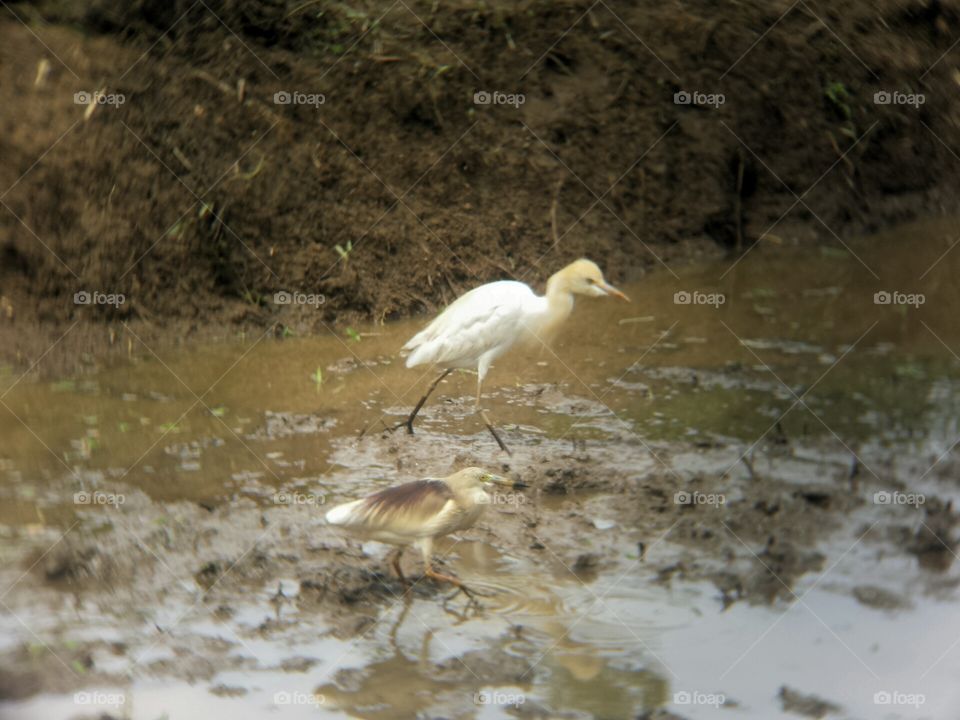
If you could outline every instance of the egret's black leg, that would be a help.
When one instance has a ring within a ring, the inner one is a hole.
[[[413,425],[415,418],[439,383],[447,377],[454,369],[446,369],[429,387],[425,395],[418,402],[409,416],[406,421],[400,424],[406,426],[408,434],[414,434]]]
[[[487,415],[485,410],[481,409],[477,409],[485,425],[499,446],[501,450],[505,452],[509,455],[513,455],[502,439]]]
[[[512,453],[503,441],[484,410],[480,407],[483,375],[478,373],[478,379],[476,401],[475,410],[481,417],[488,430],[492,435],[502,451],[506,452],[508,455],[512,455]]]

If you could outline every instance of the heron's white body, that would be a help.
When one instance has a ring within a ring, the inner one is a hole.
[[[367,524],[364,509],[365,498],[335,506],[325,516],[328,524],[339,526],[371,540],[396,545],[410,545],[421,541],[472,527],[480,517],[486,505],[491,504],[490,496],[480,487],[465,492],[463,497],[464,503],[452,498],[446,502],[438,513],[415,524],[402,524],[396,523],[391,526],[371,526]]]
[[[406,361],[407,368],[425,364],[436,364],[449,368],[476,369],[481,383],[493,361],[526,336],[538,337],[550,327],[568,316],[573,306],[573,295],[567,292],[539,296],[526,284],[515,281],[498,281],[483,285],[468,292],[454,302],[425,329],[413,337],[403,348],[411,352]]]
[[[429,568],[434,538],[470,528],[474,525],[491,501],[481,484],[481,477],[491,478],[493,482],[506,482],[501,478],[485,473],[478,468],[468,468],[441,480],[428,479],[396,486],[364,498],[335,506],[326,513],[326,519],[329,524],[341,527],[362,538],[404,547],[414,544],[419,548]]]

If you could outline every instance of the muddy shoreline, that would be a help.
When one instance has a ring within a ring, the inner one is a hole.
[[[3,700],[17,702],[33,696],[80,692],[85,688],[127,686],[130,676],[205,685],[215,695],[245,695],[247,689],[214,681],[233,672],[270,671],[270,663],[250,647],[258,641],[278,642],[295,628],[357,644],[397,608],[418,602],[417,618],[428,612],[465,618],[491,616],[515,591],[477,581],[481,608],[469,607],[463,597],[420,577],[412,557],[405,562],[416,583],[408,592],[388,569],[385,547],[360,547],[321,522],[322,503],[278,504],[265,488],[218,503],[156,502],[137,489],[104,483],[91,493],[123,493],[123,504],[78,512],[76,527],[50,550],[50,532],[7,550],[4,565],[22,576],[6,602],[13,612],[30,612],[22,603],[72,597],[80,614],[107,618],[116,630],[105,638],[78,640],[65,627],[53,632],[52,647],[21,646],[2,654]],[[788,607],[796,598],[795,584],[803,575],[823,573],[851,543],[861,543],[877,552],[910,554],[928,567],[950,567],[953,551],[934,538],[953,537],[960,516],[937,498],[928,498],[923,509],[899,508],[851,524],[851,513],[864,510],[876,489],[905,492],[906,488],[891,479],[855,481],[841,445],[797,448],[772,443],[754,456],[755,471],[737,460],[741,447],[650,446],[626,436],[602,445],[541,442],[521,446],[498,470],[531,484],[521,502],[491,508],[479,526],[441,549],[442,566],[462,565],[463,543],[479,542],[513,559],[514,567],[530,566],[588,589],[600,602],[625,575],[668,588],[706,582],[712,585],[713,612],[721,613],[741,603]],[[393,465],[401,475],[420,475],[449,444],[446,437],[421,432],[417,437],[370,435],[355,450],[377,466]],[[527,685],[527,665],[497,647],[498,637],[522,637],[536,628],[507,624],[489,638],[495,645],[462,658],[489,685]],[[286,674],[324,668],[327,682],[315,691],[351,704],[355,672],[337,668],[335,658],[294,653],[275,669]],[[865,608],[894,611],[911,600],[881,588],[859,584],[849,592]],[[278,489],[289,497],[323,497],[329,487],[357,487],[351,470],[342,477]],[[454,464],[491,463],[488,437],[466,436]],[[798,456],[831,469],[818,484],[798,485],[789,478]],[[457,664],[434,668],[438,683],[471,684],[475,680]],[[527,707],[529,717],[564,717],[562,709]],[[152,659],[154,647],[174,648],[174,656]],[[167,606],[169,613],[151,611],[140,621],[141,609]],[[691,502],[676,502],[676,493],[687,493]],[[783,704],[799,702],[792,690]],[[210,630],[190,630],[195,620]],[[869,454],[871,464],[890,462]],[[915,530],[918,511],[925,523]],[[459,718],[462,708],[449,708]]]

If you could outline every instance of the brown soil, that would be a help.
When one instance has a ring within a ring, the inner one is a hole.
[[[249,0],[111,3],[110,1],[13,3],[0,16],[0,342],[6,357],[30,362],[76,319],[82,327],[63,343],[75,353],[115,338],[101,329],[120,320],[183,332],[211,327],[284,325],[303,332],[362,318],[379,320],[434,309],[480,281],[512,276],[538,282],[577,255],[596,258],[613,278],[699,253],[764,242],[824,240],[875,229],[917,215],[953,211],[954,155],[944,147],[959,147],[956,55],[946,54],[960,27],[956,2],[920,1],[771,3],[759,0],[706,8],[647,2],[624,8],[586,2],[336,4]],[[100,89],[126,97],[121,107],[101,106],[86,119],[73,93]],[[273,294],[282,290],[324,294],[321,310],[274,305]],[[83,290],[125,294],[120,309],[74,305],[73,293]],[[874,104],[876,90],[925,93],[921,107]],[[674,104],[675,91],[725,94],[719,109]],[[473,104],[477,90],[525,94],[522,107]],[[324,94],[320,107],[274,104],[277,91]]]

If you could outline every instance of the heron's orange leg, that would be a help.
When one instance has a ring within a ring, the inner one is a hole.
[[[439,582],[445,582],[453,585],[463,592],[469,599],[474,599],[473,593],[462,581],[455,577],[435,571],[429,563],[425,568],[425,575]]]
[[[409,587],[409,582],[404,575],[401,568],[400,561],[403,552],[403,548],[401,546],[392,557],[391,564],[400,580],[403,585]]]

